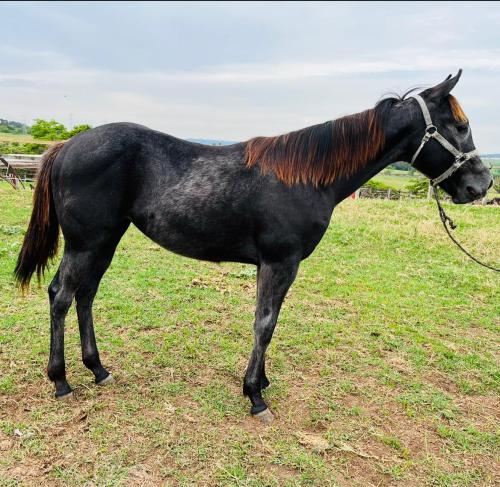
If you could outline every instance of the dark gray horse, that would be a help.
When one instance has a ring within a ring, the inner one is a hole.
[[[232,261],[255,264],[258,269],[254,345],[244,380],[243,391],[252,403],[251,413],[266,421],[273,418],[262,397],[262,390],[270,384],[265,373],[265,353],[273,334],[282,302],[296,275],[300,262],[311,254],[325,233],[335,206],[390,163],[410,159],[419,147],[427,130],[422,111],[415,99],[404,96],[383,99],[373,109],[277,137],[260,137],[247,142],[223,147],[212,147],[190,143],[136,124],[116,123],[95,128],[51,148],[44,156],[34,197],[34,208],[15,272],[21,286],[27,286],[34,272],[40,275],[56,252],[60,225],[64,236],[64,254],[58,270],[49,287],[51,336],[48,376],[55,383],[56,397],[63,397],[73,392],[66,379],[64,353],[64,320],[74,297],[76,302],[84,364],[94,373],[97,385],[108,382],[112,377],[100,362],[93,329],[92,304],[102,277],[110,264],[119,241],[131,222],[158,244],[181,255],[212,261]],[[429,140],[413,163],[427,177],[436,178],[451,167],[455,171],[439,184],[458,203],[467,203],[484,196],[492,182],[491,174],[476,154],[459,161],[436,140]],[[439,132],[462,155],[475,149],[467,119],[451,92],[460,77],[460,72],[420,94]]]

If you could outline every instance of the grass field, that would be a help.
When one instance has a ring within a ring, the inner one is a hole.
[[[386,171],[382,171],[373,178],[374,181],[378,181],[398,190],[404,190],[411,180],[416,178],[418,176],[412,176],[407,172],[401,171],[399,172],[405,174],[391,174]]]
[[[81,362],[74,307],[69,313],[66,330],[66,361],[69,381],[76,389],[75,398],[63,403],[52,399],[53,388],[45,376],[49,338],[46,284],[23,297],[15,290],[11,275],[30,211],[31,193],[0,184],[0,486],[40,485],[305,486],[492,486],[499,478],[499,334],[500,298],[498,276],[471,263],[445,238],[432,202],[348,200],[337,208],[327,234],[313,255],[304,263],[284,305],[275,336],[268,353],[267,369],[272,385],[264,394],[278,419],[268,428],[248,416],[249,404],[241,394],[241,381],[252,343],[255,269],[249,265],[201,263],[168,253],[131,228],[122,241],[94,304],[96,332],[104,365],[114,373],[116,383],[98,389]],[[451,215],[460,223],[456,236],[482,258],[498,265],[500,241],[499,208],[477,206],[449,206]]]
[[[16,134],[0,133],[0,142],[4,142],[27,143],[32,143],[48,145],[52,144],[54,142],[44,140],[36,139],[30,135]]]

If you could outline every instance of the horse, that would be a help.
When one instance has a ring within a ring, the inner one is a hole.
[[[152,240],[168,250],[187,257],[215,262],[226,261],[254,264],[257,268],[257,289],[253,347],[243,382],[243,392],[251,402],[250,413],[266,424],[274,418],[262,396],[262,391],[270,384],[265,371],[265,353],[273,335],[282,303],[296,276],[299,264],[313,252],[327,230],[335,206],[392,162],[412,160],[414,167],[429,178],[442,177],[438,184],[458,204],[468,203],[483,197],[492,184],[492,176],[475,149],[467,117],[451,91],[461,77],[461,71],[415,96],[388,95],[368,110],[278,136],[254,138],[245,142],[215,147],[193,143],[132,123],[112,123],[88,130],[50,148],[43,156],[34,195],[34,207],[15,270],[16,280],[24,290],[35,272],[40,280],[50,260],[56,256],[60,228],[64,236],[64,252],[58,269],[48,288],[50,307],[50,354],[46,373],[55,386],[55,397],[63,398],[73,394],[66,377],[64,353],[64,321],[71,303],[75,298],[80,334],[83,364],[94,373],[96,385],[112,382],[112,375],[101,365],[93,327],[92,305],[101,279],[111,262],[118,243],[131,223]]]

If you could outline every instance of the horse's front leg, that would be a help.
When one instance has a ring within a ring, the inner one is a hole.
[[[252,404],[251,414],[258,416],[264,422],[271,422],[273,417],[262,397],[262,388],[266,386],[264,366],[266,350],[271,340],[283,300],[296,275],[300,260],[296,258],[291,258],[279,262],[267,263],[260,263],[257,280],[257,301],[254,330],[254,346],[244,380],[243,391],[249,398]]]

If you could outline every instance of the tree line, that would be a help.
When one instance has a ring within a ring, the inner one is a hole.
[[[41,140],[65,140],[81,132],[91,129],[91,125],[85,124],[76,125],[71,129],[66,128],[63,124],[53,119],[47,120],[41,118],[37,118],[32,126],[28,126],[21,123],[4,119],[0,119],[0,133],[21,134],[30,134],[33,138]]]

